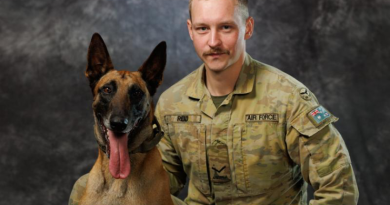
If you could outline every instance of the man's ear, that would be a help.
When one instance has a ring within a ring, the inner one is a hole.
[[[192,25],[191,19],[187,19],[187,24],[188,30],[191,40],[193,40],[193,36]]]
[[[101,77],[109,71],[114,69],[112,62],[105,44],[101,36],[97,33],[93,34],[93,35],[89,46],[87,58],[88,64],[85,73],[86,77],[89,79],[91,90],[92,88],[92,94],[96,84]]]
[[[248,17],[248,19],[246,21],[245,37],[245,40],[249,40],[247,39],[251,38],[252,35],[254,30],[254,19],[252,17]]]
[[[150,94],[152,96],[155,94],[158,87],[161,83],[163,78],[163,72],[165,68],[166,62],[166,42],[164,41],[160,43],[159,43],[153,51],[149,57],[139,69],[138,71],[141,73],[143,79],[146,83]]]

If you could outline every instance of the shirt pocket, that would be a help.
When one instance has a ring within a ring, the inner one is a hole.
[[[236,178],[236,182],[238,189],[245,193],[259,194],[267,192],[282,185],[282,183],[292,178],[292,172],[286,152],[284,140],[280,136],[281,124],[277,122],[248,122],[235,125],[233,129],[233,149],[234,163]]]
[[[168,123],[169,134],[174,145],[182,161],[184,169],[189,176],[192,182],[196,188],[206,195],[210,195],[210,189],[208,177],[207,172],[206,159],[205,140],[205,136],[206,130],[205,125],[198,123]]]

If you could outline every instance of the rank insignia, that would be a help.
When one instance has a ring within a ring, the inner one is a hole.
[[[318,106],[318,107],[311,111],[307,114],[309,119],[312,121],[315,126],[319,126],[322,123],[327,119],[331,117],[331,115],[324,107],[320,106]]]
[[[311,100],[312,97],[311,96],[310,90],[309,92],[308,89],[304,88],[301,88],[299,92],[302,99],[303,99],[307,101]]]

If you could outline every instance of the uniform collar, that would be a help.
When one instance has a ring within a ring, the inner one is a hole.
[[[196,70],[196,77],[192,83],[187,90],[186,94],[191,98],[199,100],[198,105],[201,111],[205,114],[212,118],[213,118],[217,110],[215,106],[212,101],[211,96],[205,85],[204,80],[204,63]],[[252,59],[249,55],[245,53],[245,58],[243,66],[241,70],[235,87],[232,93],[228,95],[228,96],[221,105],[230,104],[233,95],[240,94],[245,94],[249,93],[253,90],[255,75],[254,67],[252,65]]]
[[[251,64],[253,60],[249,54],[245,53],[245,60],[235,87],[233,91],[233,94],[245,94],[249,93],[253,90],[255,75],[255,71],[252,65]],[[198,69],[197,67],[196,76],[196,77],[192,84],[191,84],[187,90],[186,95],[190,97],[198,100],[202,98],[205,94],[209,95],[208,92],[206,85],[205,87],[204,78],[204,64],[202,64]]]

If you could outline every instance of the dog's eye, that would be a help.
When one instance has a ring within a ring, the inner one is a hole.
[[[133,90],[132,90],[130,94],[132,100],[135,101],[140,101],[143,96],[143,92],[141,90],[137,89]]]
[[[105,94],[110,94],[112,92],[111,88],[107,87],[105,87],[104,86],[103,91]]]
[[[140,91],[135,91],[134,93],[133,91],[132,97],[136,98],[140,98],[142,94]]]

